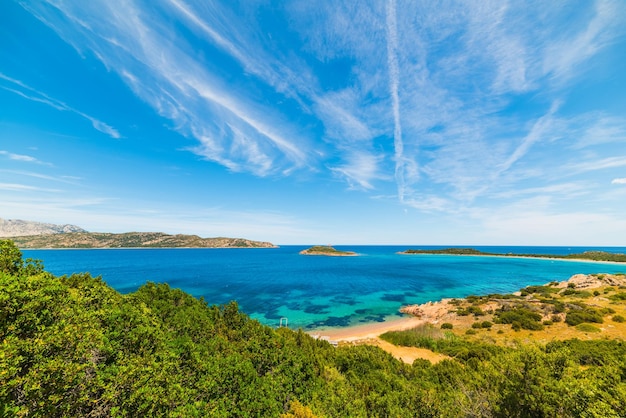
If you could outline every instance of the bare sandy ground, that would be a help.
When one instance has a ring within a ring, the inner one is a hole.
[[[388,331],[399,331],[413,328],[426,322],[424,319],[416,317],[406,317],[393,320],[377,323],[366,324],[357,326],[312,332],[312,336],[338,344],[368,344],[377,346],[388,352],[398,359],[406,363],[411,364],[418,358],[425,359],[435,363],[448,357],[426,349],[411,347],[402,347],[391,344],[379,338],[380,335]],[[431,304],[435,307],[440,305]]]

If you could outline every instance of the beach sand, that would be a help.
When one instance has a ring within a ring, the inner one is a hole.
[[[385,341],[379,338],[380,335],[390,331],[397,331],[409,329],[428,322],[424,319],[412,316],[387,321],[342,328],[314,331],[309,334],[315,337],[326,340],[334,344],[340,345],[347,344],[367,344],[377,346],[393,355],[396,358],[406,363],[411,364],[418,358],[427,360],[433,363],[436,363],[448,357],[422,348],[396,346]],[[440,303],[429,304],[435,309],[441,308]]]

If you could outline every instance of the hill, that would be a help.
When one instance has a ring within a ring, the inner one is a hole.
[[[25,236],[40,235],[57,234],[81,232],[83,233],[87,231],[75,225],[66,224],[61,225],[14,219],[4,219],[0,218],[0,237],[8,237]]]
[[[187,235],[179,234],[173,235],[157,232],[133,232],[116,234],[111,233],[79,232],[69,233],[12,237],[12,239],[19,248],[276,248],[274,244],[267,242],[262,242],[239,238],[226,238],[222,237],[212,238],[202,238],[196,235]]]

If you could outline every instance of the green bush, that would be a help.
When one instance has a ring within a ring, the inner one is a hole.
[[[577,331],[578,330],[584,332],[598,333],[602,331],[598,328],[590,324],[586,323],[582,323],[576,326]]]
[[[565,321],[568,325],[574,326],[578,325],[582,323],[603,323],[603,319],[601,314],[596,310],[588,307],[584,310],[580,310],[572,311],[568,312],[566,316]]]
[[[618,323],[622,323],[625,322],[626,319],[621,315],[614,315],[612,318],[613,321]]]
[[[442,323],[441,325],[441,329],[453,329],[453,324],[449,323]]]
[[[473,335],[477,334],[477,331],[474,329],[469,329],[464,333],[467,335]]]
[[[527,308],[514,308],[507,310],[503,310],[496,312],[494,319],[497,323],[517,325],[513,327],[513,329],[542,330],[543,326],[540,321],[542,320],[542,315]]]
[[[617,301],[617,302],[626,300],[626,292],[620,292],[610,296],[609,299],[613,301]]]

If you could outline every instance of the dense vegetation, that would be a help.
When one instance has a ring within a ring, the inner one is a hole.
[[[528,257],[539,258],[562,259],[573,259],[599,261],[616,262],[626,262],[626,254],[614,253],[599,251],[587,251],[582,253],[563,255],[541,254],[520,254],[506,253],[508,254],[485,252],[470,248],[446,248],[444,249],[409,249],[401,253],[404,254],[437,254],[460,255],[475,255],[492,256],[515,257]]]
[[[454,357],[434,365],[423,359],[407,366],[377,347],[365,345],[334,348],[325,341],[316,340],[301,331],[265,327],[239,311],[236,303],[214,307],[166,284],[148,283],[132,294],[122,295],[87,273],[58,278],[44,271],[39,263],[22,261],[20,251],[9,241],[0,241],[0,416],[61,417],[65,416],[296,417],[435,417],[480,416],[509,417],[576,416],[617,417],[626,415],[626,347],[622,341],[568,341],[539,346],[496,347],[469,342],[460,338],[430,333],[431,349],[443,351]]]

